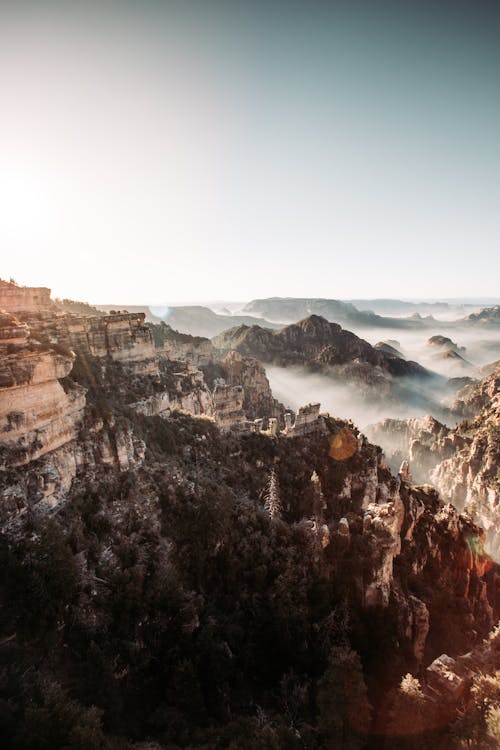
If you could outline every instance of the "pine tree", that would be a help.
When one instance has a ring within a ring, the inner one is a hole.
[[[280,495],[279,483],[275,469],[272,469],[264,492],[264,506],[271,519],[280,518],[282,510]]]

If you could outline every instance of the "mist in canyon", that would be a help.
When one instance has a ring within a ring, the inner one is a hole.
[[[295,410],[305,403],[320,402],[322,410],[339,417],[350,419],[361,429],[371,424],[387,418],[404,419],[430,414],[451,427],[457,422],[449,407],[457,392],[464,383],[463,378],[479,379],[485,375],[483,369],[500,358],[500,331],[485,329],[480,330],[463,327],[450,328],[437,324],[434,329],[411,331],[388,329],[362,329],[353,327],[353,332],[373,345],[383,341],[398,349],[406,359],[418,362],[434,374],[428,378],[403,378],[394,383],[394,388],[390,394],[366,387],[358,381],[342,382],[324,373],[312,373],[304,368],[295,368],[266,365],[266,370],[274,395],[288,407]],[[439,335],[448,337],[460,348],[465,348],[458,357],[448,357],[445,350],[427,343],[430,338]]]

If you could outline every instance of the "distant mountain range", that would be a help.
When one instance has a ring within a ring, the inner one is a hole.
[[[349,327],[377,327],[384,328],[417,329],[424,328],[435,324],[435,320],[430,316],[424,319],[414,310],[412,316],[407,318],[385,317],[368,310],[360,310],[352,303],[333,299],[311,298],[275,298],[257,299],[249,302],[241,312],[284,324],[294,322],[310,315],[318,315],[325,318],[331,322],[336,322]]]
[[[386,316],[408,316],[417,313],[421,315],[445,315],[450,318],[460,318],[477,309],[479,305],[468,302],[454,302],[438,301],[434,302],[422,301],[411,301],[395,299],[352,299],[347,301],[356,307],[359,311],[371,311],[379,315]]]
[[[371,328],[409,330],[429,330],[438,327],[451,328],[458,326],[493,326],[500,325],[500,305],[489,307],[456,320],[438,321],[432,315],[422,316],[418,309],[425,309],[419,304],[408,303],[397,300],[373,300],[393,307],[394,311],[399,310],[414,311],[407,317],[394,317],[381,315],[369,310],[360,310],[351,302],[330,299],[312,298],[281,298],[275,297],[250,301],[238,314],[215,312],[209,307],[201,305],[190,305],[165,307],[147,306],[134,306],[98,305],[99,309],[106,312],[124,308],[130,313],[143,312],[146,316],[146,321],[154,323],[165,321],[173,328],[192,335],[212,338],[230,328],[255,325],[271,329],[277,329],[312,315],[316,315],[353,331]],[[435,312],[452,311],[453,307],[446,308],[443,303],[438,303]],[[373,301],[364,301],[367,305]]]

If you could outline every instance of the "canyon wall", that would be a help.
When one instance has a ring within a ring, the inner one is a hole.
[[[0,280],[0,309],[13,314],[27,314],[43,312],[52,310],[53,304],[50,299],[50,289],[42,287],[37,288],[18,286],[18,285]]]
[[[75,384],[66,391],[59,381],[70,373],[75,355],[64,355],[30,340],[28,328],[6,313],[0,315],[0,442],[11,466],[28,463],[74,440],[85,404],[84,389]]]

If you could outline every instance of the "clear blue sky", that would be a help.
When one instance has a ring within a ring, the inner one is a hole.
[[[52,285],[55,294],[101,302],[166,304],[180,300],[239,299],[276,295],[336,297],[423,297],[498,296],[500,217],[500,24],[495,5],[481,2],[293,2],[151,2],[12,3],[0,2],[0,206],[0,276],[14,276],[20,283]]]

